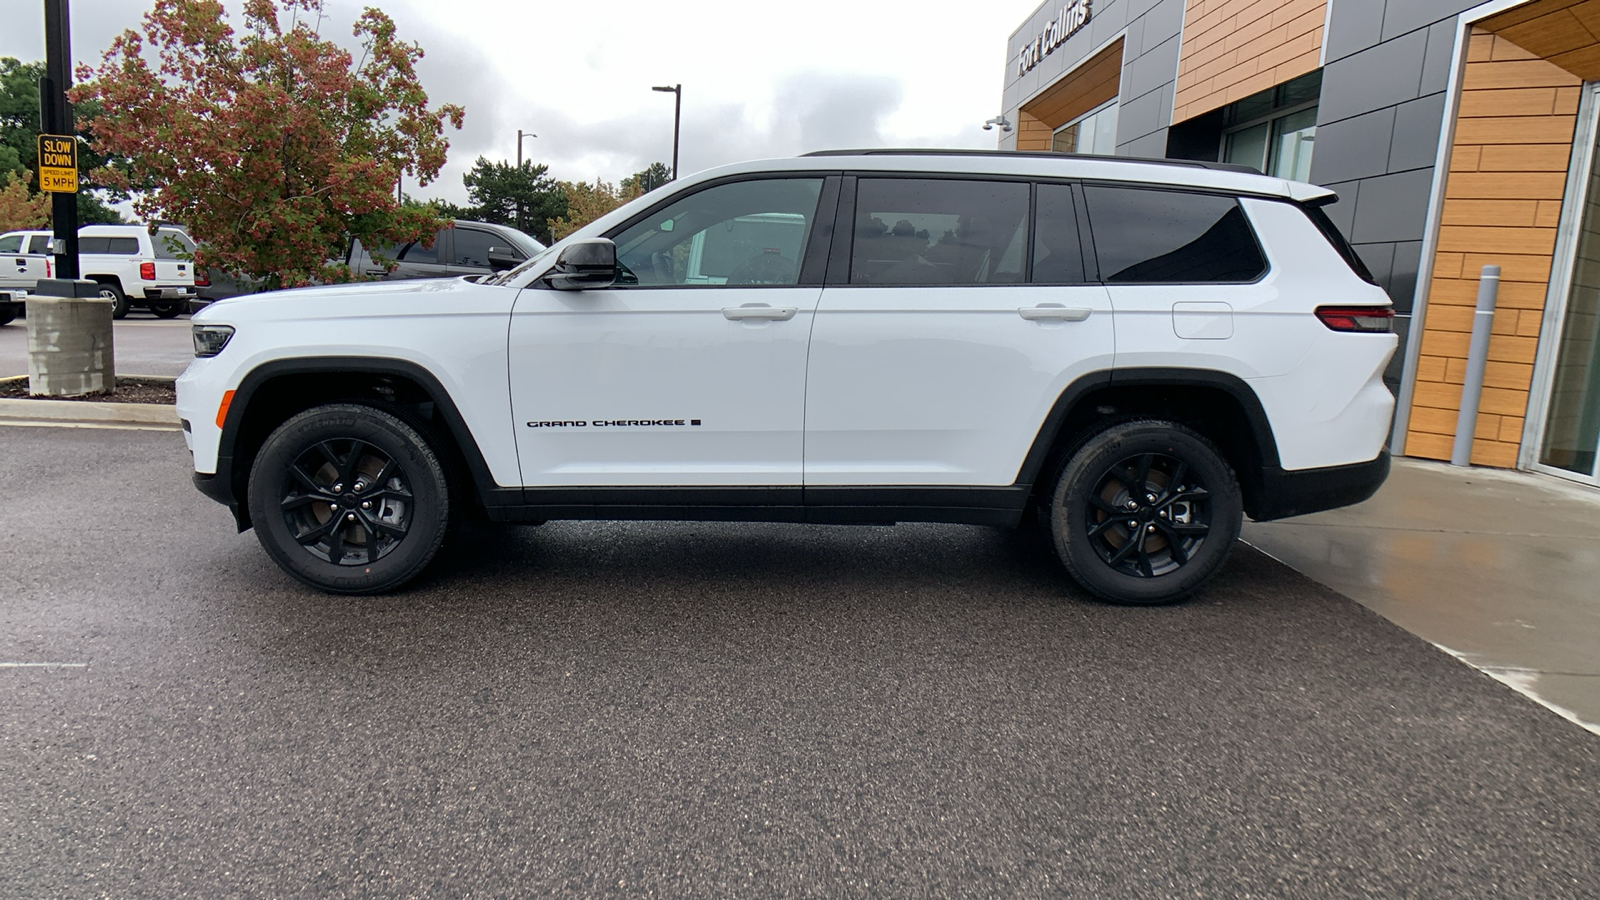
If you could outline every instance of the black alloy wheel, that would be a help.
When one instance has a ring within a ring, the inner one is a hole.
[[[385,409],[351,403],[319,406],[291,417],[269,436],[252,464],[247,501],[261,546],[285,572],[321,590],[344,594],[368,594],[394,589],[420,574],[436,555],[452,525],[450,489],[446,472],[423,430]]]
[[[1052,498],[1050,517],[1052,535],[1059,557],[1075,580],[1102,599],[1121,604],[1146,605],[1174,602],[1196,591],[1226,560],[1242,524],[1242,498],[1234,473],[1218,449],[1201,435],[1177,423],[1142,420],[1115,424],[1089,438],[1065,463]]]
[[[296,543],[318,558],[340,566],[370,565],[399,547],[409,527],[414,498],[407,486],[405,472],[395,460],[372,443],[351,438],[318,441],[288,466],[291,479],[285,482],[279,508]]]

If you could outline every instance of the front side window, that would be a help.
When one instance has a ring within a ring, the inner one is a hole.
[[[796,285],[821,193],[822,178],[744,180],[714,186],[675,200],[612,236],[618,250],[618,286],[741,286]]]
[[[1103,281],[1120,284],[1239,283],[1252,282],[1264,273],[1267,265],[1238,201],[1234,197],[1167,190],[1095,186],[1084,187],[1097,259]]]
[[[454,231],[454,252],[457,265],[484,268],[489,268],[488,252],[491,247],[497,246],[507,251],[521,255],[509,240],[502,239],[497,242],[495,234],[475,229],[458,227]]]
[[[858,184],[850,282],[856,285],[966,285],[1022,282],[1029,185],[1025,183],[944,179],[862,178]]]
[[[27,252],[34,254],[48,254],[51,237],[44,235],[35,235],[30,238]]]

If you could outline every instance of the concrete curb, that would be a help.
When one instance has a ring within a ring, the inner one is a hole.
[[[175,407],[167,404],[160,404],[32,399],[0,399],[0,419],[87,424],[158,425],[176,429],[181,427]],[[169,376],[118,375],[122,377],[162,381],[175,381]],[[26,379],[26,375],[0,378],[0,383]]]

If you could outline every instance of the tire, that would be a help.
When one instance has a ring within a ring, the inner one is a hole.
[[[404,420],[372,406],[332,403],[297,414],[278,427],[267,439],[251,467],[248,504],[261,547],[285,572],[313,587],[336,594],[370,594],[394,590],[419,575],[435,557],[451,527],[451,495],[447,471],[425,437]]]
[[[1092,436],[1066,459],[1049,504],[1051,536],[1059,558],[1075,581],[1095,596],[1118,605],[1156,605],[1177,602],[1199,589],[1226,561],[1242,525],[1242,497],[1234,472],[1213,443],[1187,427],[1167,421],[1139,420],[1115,424]]]
[[[155,317],[162,319],[172,319],[177,317],[186,309],[183,301],[149,301],[146,306]]]
[[[115,320],[124,319],[131,308],[131,304],[118,285],[110,282],[100,282],[99,293],[100,297],[111,300],[114,304],[111,317]]]
[[[0,326],[8,325],[15,319],[16,315],[15,309],[10,308],[0,310]]]

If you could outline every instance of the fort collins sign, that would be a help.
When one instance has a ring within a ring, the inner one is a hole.
[[[1019,55],[1018,76],[1026,74],[1062,43],[1079,31],[1091,18],[1091,0],[1069,0],[1034,40],[1023,46]]]

